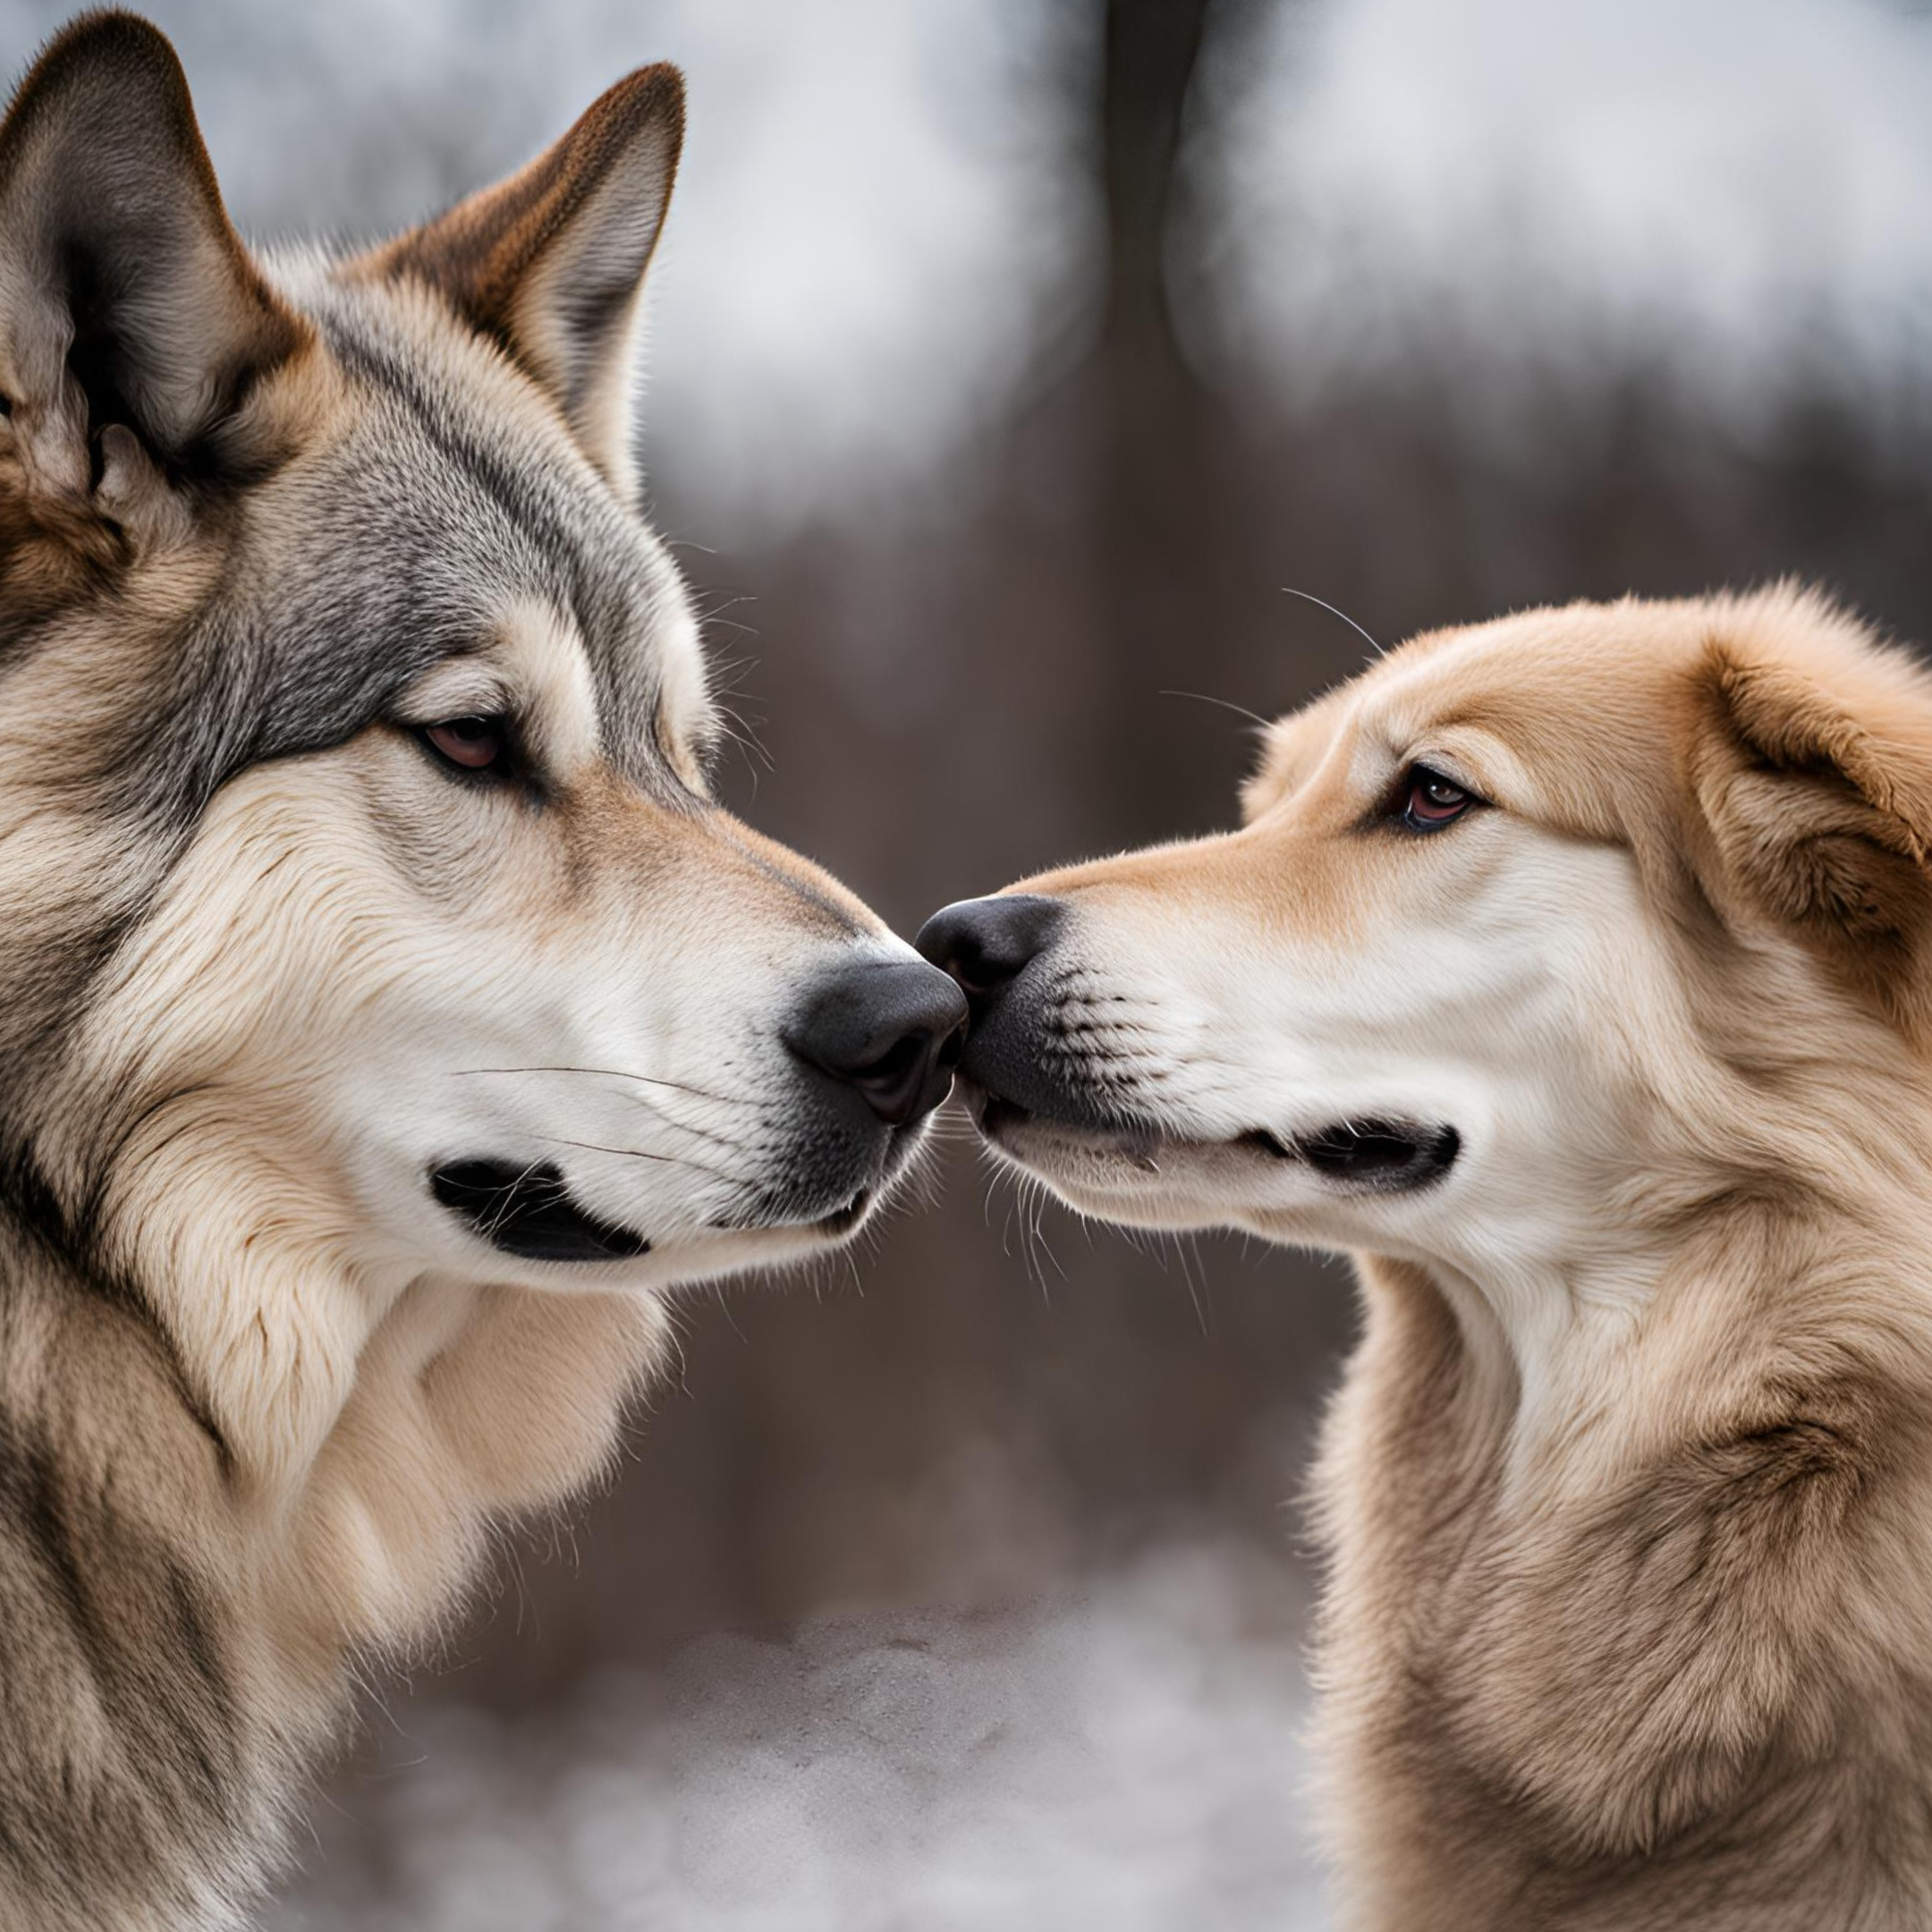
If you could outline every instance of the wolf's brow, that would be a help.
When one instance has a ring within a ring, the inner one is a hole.
[[[623,674],[636,660],[628,649],[631,626],[598,620],[616,617],[614,579],[636,576],[631,558],[606,555],[600,574],[586,547],[597,536],[597,515],[573,515],[555,482],[535,465],[513,468],[470,433],[418,369],[332,316],[326,318],[329,344],[346,369],[398,402],[432,449],[479,486],[534,546],[548,580],[541,586],[573,619],[598,691],[600,710],[614,727],[638,717],[642,723],[608,748],[627,775],[670,793],[675,802],[691,802],[691,795],[665,756],[653,716],[661,681],[653,677],[643,689]],[[633,580],[630,589],[646,606],[656,603],[661,585]],[[609,515],[625,514],[613,503]]]

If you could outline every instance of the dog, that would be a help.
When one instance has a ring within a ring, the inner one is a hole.
[[[686,587],[635,504],[630,349],[682,138],[682,82],[667,65],[631,73],[528,168],[414,232],[361,254],[250,253],[225,216],[176,56],[150,24],[117,12],[77,21],[32,65],[0,127],[0,1926],[94,1931],[237,1926],[281,1859],[289,1811],[344,1731],[356,1668],[433,1638],[457,1609],[495,1521],[569,1496],[606,1465],[625,1395],[665,1353],[673,1286],[824,1254],[850,1237],[907,1171],[960,1048],[963,996],[828,875],[726,815],[706,778],[720,724]]]
[[[1315,1654],[1320,1802],[1349,1925],[1386,1932],[1902,1929],[1932,1922],[1932,677],[1822,597],[1789,585],[1734,597],[1570,606],[1419,637],[1268,731],[1237,832],[1057,870],[934,915],[918,944],[957,978],[973,1006],[961,1089],[989,1148],[1086,1216],[1155,1230],[1224,1227],[1355,1257],[1364,1326],[1321,1436],[1312,1501],[1326,1569]]]

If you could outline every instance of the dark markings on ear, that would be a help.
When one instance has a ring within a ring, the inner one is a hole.
[[[683,138],[683,84],[676,68],[661,64],[637,71],[606,92],[555,145],[516,174],[365,257],[364,270],[375,275],[411,275],[434,287],[469,325],[501,346],[555,401],[580,445],[622,496],[631,495],[631,335],[639,292],[662,227]]]
[[[102,479],[104,428],[123,423],[174,474],[216,475],[226,462],[252,459],[221,436],[259,376],[295,353],[307,332],[264,282],[225,215],[179,62],[166,39],[144,20],[119,12],[86,15],[56,36],[21,84],[0,131],[0,383],[7,394],[13,433],[53,482],[72,494],[89,496]]]
[[[1728,876],[1757,908],[1830,956],[1882,997],[1894,1015],[1921,1005],[1925,945],[1932,932],[1932,690],[1914,666],[1875,650],[1845,690],[1829,689],[1787,663],[1753,660],[1713,640],[1704,664],[1717,724],[1698,779],[1698,793]]]

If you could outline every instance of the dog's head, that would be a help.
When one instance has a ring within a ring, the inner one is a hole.
[[[206,1277],[174,1295],[198,1363],[253,1348],[259,1295],[223,1285],[261,1254],[381,1293],[422,1273],[543,1287],[661,1284],[811,1254],[848,1235],[899,1174],[948,1079],[965,1007],[956,990],[824,872],[727,816],[706,782],[718,722],[684,585],[631,500],[631,337],[680,150],[682,88],[665,66],[620,81],[547,155],[428,226],[358,258],[250,254],[225,217],[173,51],[145,22],[109,13],[69,29],[24,80],[0,133],[0,959],[6,1188],[16,1215],[106,1275]]]
[[[965,1091],[989,1143],[1088,1213],[1152,1227],[1238,1226],[1278,1238],[1449,1265],[1490,1283],[1616,1250],[1606,1231],[1667,1215],[1767,1169],[1791,1174],[1792,1143],[1849,1093],[1869,1121],[1880,1082],[1925,1046],[1932,907],[1932,680],[1818,599],[1786,589],[1749,598],[1545,610],[1418,640],[1269,732],[1240,832],[1057,871],[936,914],[919,941],[972,998]]]

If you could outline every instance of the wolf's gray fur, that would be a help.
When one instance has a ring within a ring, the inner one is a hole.
[[[797,1044],[800,983],[852,970],[919,1012],[897,1037],[936,1051],[958,997],[823,873],[731,822],[707,797],[702,762],[715,724],[679,573],[632,507],[627,377],[630,327],[675,168],[682,94],[668,68],[622,81],[525,173],[372,255],[250,257],[225,222],[172,50],[141,21],[101,13],[59,36],[21,86],[0,142],[0,1925],[87,1928],[232,1925],[279,1854],[284,1818],[306,1771],[342,1731],[352,1657],[431,1638],[470,1574],[490,1515],[555,1499],[599,1468],[625,1391],[662,1346],[654,1287],[818,1250],[849,1233],[910,1156],[945,1069],[918,1088]],[[468,1221],[424,1177],[480,1165],[508,1176]],[[445,716],[483,733],[488,769],[451,759]],[[513,1214],[590,1266],[510,1237]]]

